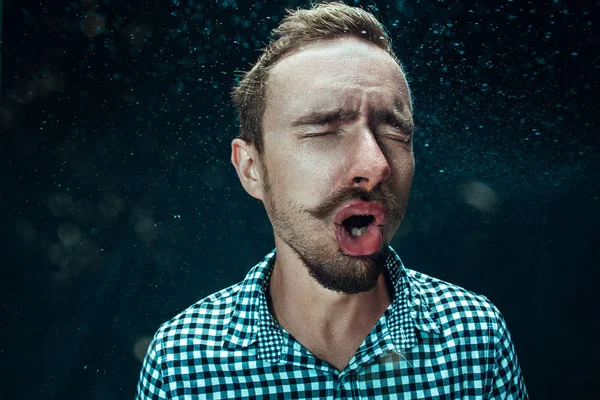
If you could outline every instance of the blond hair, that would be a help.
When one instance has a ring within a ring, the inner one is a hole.
[[[392,49],[390,40],[384,28],[374,15],[360,8],[348,6],[340,2],[328,2],[314,5],[309,9],[287,10],[288,15],[283,19],[279,26],[272,31],[270,44],[263,51],[255,65],[248,71],[242,75],[239,84],[232,89],[232,99],[237,109],[240,122],[240,130],[238,138],[254,145],[258,153],[262,158],[263,150],[262,121],[266,105],[266,84],[271,68],[287,53],[302,46],[323,40],[332,39],[344,36],[354,36],[372,43],[385,51],[400,65],[399,61]]]

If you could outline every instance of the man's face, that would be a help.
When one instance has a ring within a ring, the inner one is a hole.
[[[350,294],[369,290],[374,287],[383,268],[384,251],[398,228],[404,215],[414,172],[414,158],[412,148],[412,116],[408,86],[400,68],[388,54],[372,44],[351,37],[324,41],[306,46],[283,58],[271,71],[267,86],[268,98],[263,120],[264,148],[263,170],[267,172],[263,193],[265,207],[273,226],[278,252],[287,247],[305,264],[311,274],[324,288]],[[334,220],[341,207],[356,200],[381,202],[386,210],[386,222],[379,227],[383,240],[379,250],[370,255],[352,256],[343,251],[337,238]]]

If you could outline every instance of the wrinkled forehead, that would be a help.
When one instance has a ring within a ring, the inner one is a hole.
[[[392,107],[412,113],[412,109],[409,91],[406,79],[400,67],[389,54],[375,45],[361,40],[344,38],[324,41],[308,45],[295,51],[281,60],[272,68],[267,84],[267,108],[266,113],[270,111],[289,114],[301,114],[321,108],[326,109],[335,107],[354,108],[367,98],[367,103],[373,107]]]
[[[400,95],[401,91],[384,88],[376,88],[366,87],[359,84],[331,85],[327,82],[316,81],[313,87],[319,88],[309,93],[308,88],[301,94],[294,95],[292,92],[280,93],[272,99],[271,108],[280,112],[285,116],[294,117],[324,111],[339,110],[361,112],[368,114],[373,114],[380,110],[394,110],[403,114],[405,119],[412,119],[412,111],[409,97]]]

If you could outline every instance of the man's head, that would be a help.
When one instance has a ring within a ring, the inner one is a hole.
[[[257,63],[234,90],[233,96],[240,115],[241,135],[232,142],[232,161],[247,192],[263,202],[273,226],[278,251],[290,250],[304,263],[313,277],[324,287],[343,293],[357,293],[374,287],[382,268],[381,261],[385,249],[403,218],[414,170],[412,147],[412,109],[409,91],[403,72],[391,49],[385,31],[372,15],[360,9],[334,3],[318,5],[309,10],[291,12],[274,32],[275,41],[269,45]],[[340,223],[340,212],[351,202],[360,201],[383,206],[383,214],[372,220],[364,237],[351,235],[349,227]]]
[[[237,108],[240,121],[240,133],[238,137],[248,143],[252,143],[261,157],[263,153],[262,119],[266,107],[267,99],[267,83],[270,71],[277,63],[282,58],[305,45],[329,39],[352,36],[358,37],[375,45],[385,51],[400,65],[396,55],[393,50],[388,36],[380,22],[371,14],[357,7],[352,7],[336,2],[316,4],[312,9],[307,10],[301,9],[293,11],[289,10],[288,15],[271,33],[272,41],[264,50],[255,65],[241,77],[243,78],[238,85],[233,88],[232,95],[233,101]]]

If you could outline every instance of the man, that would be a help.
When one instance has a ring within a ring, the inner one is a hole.
[[[250,271],[244,281],[207,297],[159,328],[146,356],[138,388],[138,399],[247,398],[444,398],[528,399],[515,351],[504,320],[497,308],[485,297],[404,267],[389,243],[403,218],[414,171],[412,105],[407,81],[381,24],[367,11],[332,2],[291,12],[274,32],[274,40],[232,93],[240,115],[241,135],[232,142],[231,159],[243,187],[252,196],[262,201],[273,227],[276,248]]]

